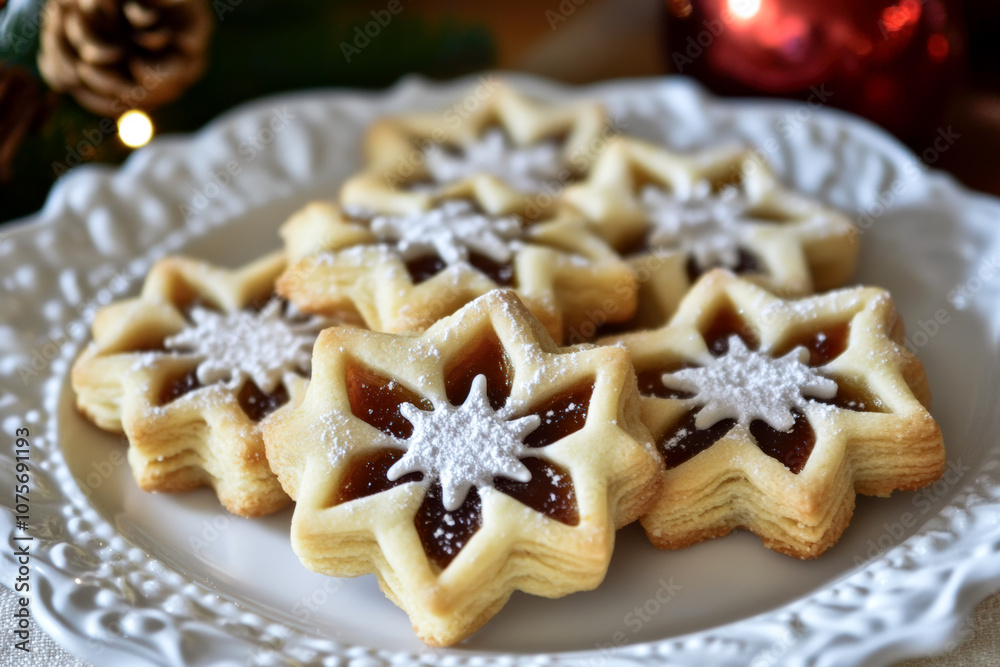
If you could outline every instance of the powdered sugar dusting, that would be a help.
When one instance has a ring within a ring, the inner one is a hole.
[[[478,375],[473,381],[467,400],[457,408],[446,403],[438,405],[430,412],[421,410],[411,404],[401,405],[400,411],[414,426],[413,434],[401,443],[407,450],[404,456],[390,468],[387,475],[389,480],[395,480],[411,472],[423,472],[427,477],[438,479],[442,487],[444,509],[455,511],[462,505],[471,486],[492,486],[493,477],[502,476],[521,482],[529,482],[532,474],[518,459],[527,452],[522,440],[541,423],[537,415],[507,421],[493,410],[487,396],[487,381],[485,375]]]
[[[232,313],[224,313],[199,307],[193,308],[189,314],[194,324],[163,341],[166,349],[189,354],[199,359],[196,372],[199,382],[204,385],[224,383],[231,387],[239,386],[248,377],[265,393],[274,392],[286,372],[308,372],[313,345],[320,330],[329,325],[323,319],[313,317],[300,321],[284,315],[282,300],[272,299],[258,312],[243,310]]]
[[[326,455],[328,463],[333,467],[339,466],[345,459],[352,448],[352,444],[365,435],[363,431],[359,433],[355,422],[344,415],[333,411],[328,411],[308,425],[308,435],[314,442],[327,442]]]
[[[498,177],[516,189],[533,192],[540,192],[548,182],[557,179],[563,166],[559,148],[554,142],[544,142],[524,147],[510,146],[502,130],[494,129],[484,133],[479,139],[465,144],[462,151],[456,154],[446,151],[439,146],[433,146],[425,151],[425,164],[432,178],[439,184],[452,183],[482,173],[488,173]]]
[[[778,431],[789,431],[796,421],[792,408],[803,408],[807,402],[806,396],[830,400],[836,395],[838,387],[835,381],[819,374],[806,364],[810,353],[802,346],[777,359],[762,353],[749,350],[741,338],[734,335],[729,338],[729,351],[703,367],[685,369],[663,375],[662,382],[669,388],[696,393],[694,397],[686,400],[693,405],[703,405],[696,417],[695,426],[699,429],[706,429],[724,419],[734,419],[743,426],[749,426],[752,421],[761,419]]]
[[[675,249],[693,258],[703,271],[716,266],[736,267],[739,262],[739,249],[747,231],[745,215],[750,203],[738,188],[729,185],[714,195],[710,182],[703,180],[695,184],[689,196],[682,197],[654,186],[646,186],[639,197],[651,225],[647,243],[653,248]]]
[[[377,216],[371,220],[371,229],[380,240],[394,241],[396,250],[407,260],[435,253],[450,266],[467,261],[471,250],[484,255],[496,262],[509,262],[516,248],[516,244],[522,233],[521,219],[516,216],[493,216],[476,211],[470,202],[461,200],[443,202],[431,210],[403,216]]]

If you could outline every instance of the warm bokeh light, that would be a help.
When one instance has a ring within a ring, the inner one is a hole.
[[[728,7],[731,13],[737,18],[745,20],[753,17],[759,12],[762,0],[728,0]]]
[[[894,32],[900,31],[904,28],[915,25],[921,16],[922,10],[919,0],[900,0],[899,4],[887,6],[881,13],[880,27],[883,31]]]
[[[144,112],[137,110],[129,110],[119,118],[117,123],[120,139],[126,145],[132,148],[137,148],[143,146],[149,142],[153,135],[153,127],[151,119]]]
[[[947,37],[939,33],[935,33],[928,38],[927,45],[928,52],[932,60],[936,62],[943,62],[947,57],[950,51],[950,45]]]

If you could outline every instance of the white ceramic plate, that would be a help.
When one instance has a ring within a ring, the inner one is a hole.
[[[95,307],[136,289],[151,260],[176,250],[235,265],[277,246],[276,229],[289,213],[311,198],[333,197],[344,178],[359,167],[361,130],[377,114],[471,103],[476,77],[441,87],[410,79],[383,96],[330,92],[269,99],[235,110],[192,137],[158,139],[118,169],[76,169],[56,185],[43,212],[0,240],[0,374],[0,422],[10,443],[15,429],[26,425],[32,432],[35,615],[43,628],[74,654],[101,666],[286,664],[575,665],[877,665],[942,648],[978,600],[1000,585],[1000,450],[997,446],[997,350],[1000,201],[966,192],[946,176],[918,168],[915,156],[867,122],[802,103],[721,103],[684,79],[620,82],[576,91],[517,76],[529,92],[553,101],[580,94],[604,98],[624,131],[685,149],[736,139],[755,145],[790,183],[863,218],[860,281],[891,288],[928,372],[951,466],[945,479],[924,490],[883,499],[860,499],[852,524],[838,545],[817,561],[801,562],[766,550],[750,534],[736,534],[679,552],[656,552],[634,527],[622,531],[606,582],[597,590],[551,601],[518,594],[484,629],[456,649],[431,651],[414,639],[405,615],[382,597],[373,578],[329,579],[304,570],[287,541],[291,510],[263,520],[245,520],[224,514],[210,492],[151,496],[135,488],[117,439],[93,428],[75,413],[67,376]],[[5,443],[0,458],[0,489],[14,487],[11,447]],[[3,550],[4,585],[11,586],[12,556]],[[0,513],[2,531],[13,531],[11,512]]]

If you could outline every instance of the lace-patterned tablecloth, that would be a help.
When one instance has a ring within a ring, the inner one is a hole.
[[[952,645],[956,648],[945,654],[900,662],[893,667],[995,667],[1000,664],[1000,594],[995,594],[979,605],[973,615],[960,627]],[[0,667],[96,667],[100,665],[99,655],[80,656],[94,661],[86,662],[78,659],[64,650],[32,620],[29,625],[31,653],[26,653],[14,648],[13,634],[5,628],[12,628],[12,615],[17,607],[17,598],[10,589],[0,587],[0,618],[4,619],[5,630],[0,638]]]

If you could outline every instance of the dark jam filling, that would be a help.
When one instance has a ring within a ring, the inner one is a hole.
[[[728,174],[718,175],[711,179],[711,191],[713,195],[719,195],[728,188],[734,187],[739,189],[743,184],[742,174],[741,176],[739,169],[731,169]]]
[[[707,347],[714,356],[723,356],[728,352],[730,336],[735,335],[741,338],[749,349],[757,349],[760,343],[757,332],[746,323],[735,310],[731,303],[727,303],[718,309],[706,328],[701,332]]]
[[[621,246],[617,249],[622,257],[632,257],[638,255],[645,254],[653,252],[653,248],[647,243],[647,238],[644,234],[636,237],[628,239],[622,242]]]
[[[801,411],[792,410],[796,422],[788,432],[775,430],[763,420],[754,420],[750,425],[749,429],[757,444],[764,453],[779,461],[796,475],[801,471],[815,446],[815,434],[807,418]],[[658,446],[668,470],[677,467],[713,445],[726,435],[736,423],[734,419],[724,419],[705,429],[698,429],[695,424],[700,407],[690,411],[679,424],[659,439]]]
[[[247,380],[243,385],[237,395],[238,404],[251,421],[258,422],[288,402],[289,394],[283,384],[279,384],[273,392],[265,393],[251,380]],[[186,395],[203,387],[198,379],[195,367],[167,380],[161,388],[158,398],[158,405],[162,406],[167,405]]]
[[[414,284],[419,284],[430,279],[439,273],[447,267],[446,262],[437,255],[429,255],[410,260],[406,263],[406,267],[411,279]]]
[[[516,500],[542,514],[562,523],[573,526],[579,524],[579,513],[573,484],[569,472],[563,468],[540,458],[527,457],[520,460],[530,471],[532,476],[530,482],[522,483],[503,477],[496,477],[493,481],[495,489],[510,496]]]
[[[695,282],[700,276],[712,269],[720,267],[727,268],[732,272],[739,275],[764,273],[764,268],[759,259],[748,251],[743,248],[739,248],[737,262],[733,267],[720,263],[703,269],[693,256],[688,257],[685,267],[688,278],[691,282]]]
[[[658,448],[663,457],[667,469],[671,469],[680,465],[707,449],[723,437],[732,427],[736,422],[732,419],[721,420],[712,426],[705,429],[698,429],[695,425],[696,415],[701,408],[695,408],[688,413],[674,428],[667,431],[658,441]]]
[[[142,352],[166,352],[163,336],[147,333],[127,348],[127,352],[135,353]]]
[[[487,381],[487,394],[489,402],[494,410],[500,409],[506,402],[512,387],[513,366],[496,333],[492,330],[488,330],[473,344],[465,348],[457,359],[453,360],[445,373],[445,384],[447,398],[452,405],[461,405],[466,401],[474,379],[479,375],[484,375]]]
[[[498,285],[511,287],[514,283],[514,268],[511,262],[496,262],[484,255],[472,252],[469,257],[468,263]],[[437,255],[430,255],[407,261],[406,267],[413,283],[419,284],[432,278],[447,267],[446,262]]]
[[[635,332],[640,327],[637,323],[638,313],[627,321],[619,322],[607,322],[599,326],[596,330],[593,336],[582,341],[574,339],[565,344],[574,344],[578,342],[587,342],[593,340]],[[647,308],[642,314],[653,312],[652,309]]]
[[[777,208],[764,207],[758,206],[746,212],[746,217],[756,223],[773,224],[779,224],[791,222],[796,218]]]
[[[850,320],[828,326],[820,331],[809,332],[790,339],[778,346],[772,356],[779,357],[799,346],[805,347],[810,353],[808,364],[814,367],[826,365],[844,353],[849,345]],[[846,378],[834,378],[839,386],[834,398],[824,399],[810,397],[810,400],[848,410],[863,412],[888,412],[886,406],[866,387]]]
[[[261,312],[266,305],[277,295],[272,292],[251,299],[248,303],[243,306],[243,310],[257,313]],[[283,315],[287,309],[288,302],[281,298],[281,309]]]
[[[414,518],[414,523],[425,552],[430,560],[442,569],[447,567],[480,527],[482,519],[481,502],[478,491],[474,486],[470,488],[462,505],[456,510],[450,512],[445,509],[442,498],[443,494],[441,484],[435,483],[430,486]]]
[[[280,383],[272,393],[264,393],[252,380],[246,380],[237,397],[239,404],[246,415],[254,422],[258,422],[288,402],[289,398],[288,392],[284,385]]]
[[[401,439],[412,436],[413,426],[399,411],[401,403],[410,403],[428,411],[433,408],[427,400],[388,378],[349,359],[346,366],[346,384],[352,413],[375,428]],[[481,525],[481,501],[477,489],[471,488],[461,507],[451,513],[444,509],[440,483],[430,485],[414,519],[414,524],[429,559],[440,569],[446,568]],[[490,330],[452,362],[445,375],[446,393],[452,405],[461,405],[467,398],[474,378],[483,374],[487,379],[487,397],[494,409],[502,408],[510,394],[513,370],[511,362],[496,333]],[[521,460],[531,473],[531,480],[523,483],[501,477],[493,478],[495,488],[536,511],[568,525],[579,524],[579,512],[571,475],[564,468],[538,457],[526,457]],[[585,424],[594,386],[592,382],[553,396],[529,412],[540,417],[541,425],[525,438],[524,445],[535,448],[543,447],[581,429]],[[354,457],[348,464],[332,505],[380,493],[404,483],[422,481],[422,473],[410,473],[392,481],[387,478],[388,469],[403,456],[403,451],[391,448],[381,448]]]
[[[824,365],[843,354],[848,345],[850,326],[850,320],[826,327],[820,331],[806,332],[785,341],[776,347],[772,355],[777,358],[783,356],[795,348],[800,346],[806,348],[810,353],[808,365],[815,367]]]
[[[795,423],[789,431],[778,431],[762,420],[751,421],[749,429],[760,450],[786,466],[791,472],[798,474],[804,467],[815,445],[816,435],[805,414],[794,409]],[[710,447],[723,437],[737,423],[731,419],[723,420],[706,429],[698,429],[694,424],[700,405],[688,412],[678,423],[659,438],[658,446],[668,469],[678,466]],[[809,366],[822,366],[843,354],[849,342],[850,322],[843,322],[792,338],[780,345],[772,356],[779,357],[798,346],[804,346],[810,353]],[[728,352],[728,340],[731,335],[739,335],[749,347],[756,348],[759,344],[756,334],[746,325],[731,306],[727,306],[718,311],[703,334],[706,343],[713,355],[720,356]],[[888,412],[883,403],[866,388],[846,379],[836,379],[838,392],[832,399],[807,398],[813,401],[852,411]],[[667,388],[662,384],[662,375],[692,366],[677,365],[670,367],[638,371],[639,391],[645,395],[673,399],[691,398],[690,394]]]
[[[567,525],[578,525],[579,517],[574,488],[569,472],[560,466],[537,457],[527,457],[521,460],[531,473],[531,481],[523,483],[503,477],[494,478],[494,487],[529,507]],[[388,470],[405,454],[402,450],[390,448],[380,448],[353,457],[347,465],[338,491],[332,503],[334,505],[374,495],[406,483],[422,481],[423,476],[420,472],[409,473],[391,481],[387,477]]]
[[[373,495],[406,483],[422,481],[423,476],[420,472],[409,473],[391,481],[387,477],[388,469],[404,456],[403,450],[391,448],[380,448],[354,456],[347,465],[341,481],[340,487],[332,504],[338,504]]]
[[[188,321],[191,321],[191,312],[197,308],[217,312],[222,312],[222,308],[202,296],[198,295],[179,303],[178,306]],[[259,313],[271,301],[277,297],[282,302],[282,314],[287,310],[288,302],[278,296],[273,291],[258,295],[253,297],[242,306],[241,310],[246,312]]]
[[[633,186],[633,192],[636,196],[640,195],[645,188],[652,187],[675,196],[676,190],[660,176],[654,173],[640,164],[632,164],[629,169],[631,179]]]
[[[358,418],[381,431],[400,439],[410,438],[414,427],[400,412],[401,403],[410,403],[423,410],[433,410],[430,402],[397,382],[359,364],[349,359],[346,364],[345,380],[352,413]]]
[[[888,413],[889,409],[873,394],[867,388],[845,379],[837,379],[838,389],[837,394],[831,399],[810,398],[810,400],[843,409],[860,412]]]
[[[735,265],[731,266],[719,263],[705,268],[701,266],[693,256],[688,256],[685,263],[685,272],[690,282],[696,282],[699,277],[712,269],[721,267],[726,268],[737,275],[759,274],[765,273],[765,266],[758,257],[743,247],[737,249],[737,261]],[[669,247],[655,247],[650,244],[647,236],[642,236],[630,242],[626,242],[620,251],[622,256],[626,257],[668,251]]]
[[[531,448],[542,448],[580,430],[585,426],[590,402],[594,388],[593,382],[558,394],[538,405],[529,413],[540,416],[540,425],[523,439],[524,445]]]
[[[766,454],[782,463],[794,474],[798,474],[804,467],[814,447],[816,439],[815,433],[805,414],[798,410],[792,410],[795,421],[790,431],[781,431],[774,429],[766,422],[762,420],[751,421],[749,429],[759,448]]]
[[[435,482],[429,488],[414,518],[414,524],[426,554],[437,567],[444,569],[451,562],[481,525],[481,503],[476,488],[470,488],[463,504],[456,510],[449,512],[443,506],[441,485]],[[391,481],[387,477],[388,469],[405,455],[403,451],[390,448],[382,448],[355,456],[348,464],[333,504],[338,504],[377,494],[403,484],[422,481],[423,476],[420,472],[409,473]]]
[[[192,368],[178,375],[173,376],[166,381],[162,387],[158,399],[158,405],[163,406],[168,404],[189,393],[201,388],[202,386],[197,376],[196,368]]]
[[[272,393],[264,393],[252,380],[247,380],[240,389],[237,399],[242,410],[254,422],[258,422],[289,401],[289,393],[282,383]],[[179,375],[169,378],[161,388],[158,398],[158,405],[163,406],[203,387],[197,377],[195,366]],[[196,308],[220,312],[218,307],[198,295],[185,301],[182,307],[182,312],[186,320],[192,321],[191,313]],[[254,298],[244,305],[243,310],[258,313],[275,297],[274,292]],[[149,342],[137,347],[133,347],[132,351],[152,351],[167,352],[162,338],[154,342]],[[287,310],[287,301],[282,300],[282,313]],[[300,375],[307,376],[307,374],[296,371]]]
[[[688,368],[694,368],[695,364],[683,363],[673,365],[666,365],[659,368],[637,370],[637,377],[638,389],[641,395],[669,399],[685,399],[693,397],[693,393],[667,387],[662,379],[665,374],[672,373]]]

